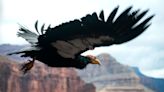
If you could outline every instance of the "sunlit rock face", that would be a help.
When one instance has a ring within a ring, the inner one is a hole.
[[[10,60],[5,57],[0,56],[0,92],[95,92],[95,88],[93,84],[85,83],[76,73],[75,69],[71,68],[54,68],[48,67],[42,63],[36,62],[34,67],[28,73],[24,75],[20,72],[19,67],[20,69],[20,63]]]
[[[96,87],[97,92],[152,92],[152,91],[145,87],[140,83],[140,79],[135,73],[132,69],[131,67],[118,63],[113,57],[108,54],[102,54],[98,56],[102,64],[101,66],[96,66],[90,65],[83,71],[78,71],[78,72],[82,79],[89,83],[93,83]]]

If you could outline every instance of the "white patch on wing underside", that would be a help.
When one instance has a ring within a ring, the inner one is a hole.
[[[105,41],[111,41],[112,39],[108,36],[100,36],[102,37],[94,38],[89,38],[91,37],[83,38],[79,38],[67,41],[59,40],[55,42],[51,43],[52,46],[56,48],[57,48],[57,52],[62,56],[66,58],[74,58],[75,54],[79,53],[79,52],[91,47],[93,47],[93,45],[97,44],[101,44]]]

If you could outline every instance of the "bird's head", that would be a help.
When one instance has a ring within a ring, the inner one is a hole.
[[[101,64],[100,60],[95,57],[96,56],[90,55],[88,55],[85,57],[89,59],[89,63],[92,64],[96,64],[101,65]]]
[[[91,64],[96,64],[101,65],[100,60],[99,62],[99,58],[98,60],[95,56],[91,55],[86,55],[88,56],[80,56],[80,58],[79,58],[82,64],[83,63],[84,65]]]

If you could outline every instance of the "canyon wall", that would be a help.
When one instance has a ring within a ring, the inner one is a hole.
[[[23,74],[19,69],[21,65],[20,63],[12,61],[5,57],[0,56],[0,92],[95,92],[95,88],[93,84],[88,83],[88,84],[83,81],[76,73],[75,69],[71,68],[54,68],[48,67],[42,63],[36,62],[34,67],[26,74]]]

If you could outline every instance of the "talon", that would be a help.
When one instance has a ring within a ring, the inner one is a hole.
[[[22,68],[19,70],[23,71],[24,74],[28,72],[26,71],[28,71],[33,67],[35,59],[31,60],[27,60],[30,61],[22,65]]]

